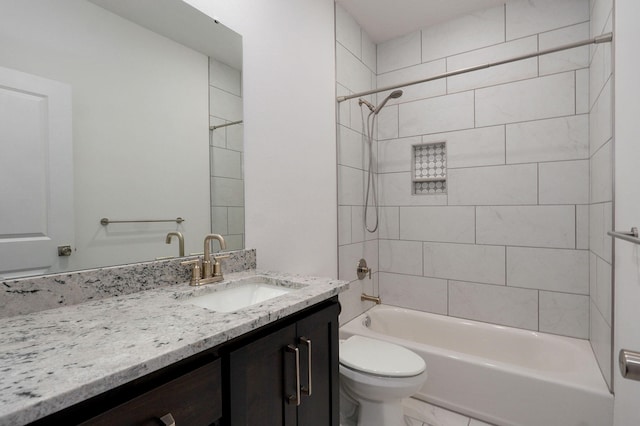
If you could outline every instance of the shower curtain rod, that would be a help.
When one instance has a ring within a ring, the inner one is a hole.
[[[216,129],[225,127],[238,124],[242,124],[243,122],[243,120],[239,120],[237,121],[231,122],[219,125],[214,126],[210,126],[210,130],[216,130]]]
[[[444,73],[438,75],[423,79],[385,87],[362,92],[344,96],[337,96],[338,103],[351,99],[386,91],[400,88],[418,84],[475,71],[489,68],[495,66],[540,56],[556,52],[592,44],[597,44],[611,42],[613,38],[613,33],[609,32],[596,37],[532,53],[518,56],[507,59]]]

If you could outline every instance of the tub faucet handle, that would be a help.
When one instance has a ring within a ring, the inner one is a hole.
[[[363,258],[358,261],[357,268],[357,276],[359,280],[363,280],[367,275],[368,274],[370,280],[371,278],[372,272],[371,268],[368,267],[367,264],[366,260]]]

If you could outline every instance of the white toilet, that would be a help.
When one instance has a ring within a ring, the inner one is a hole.
[[[392,426],[405,424],[401,401],[417,392],[423,385],[427,378],[425,361],[415,353],[401,346],[375,339],[354,335],[340,342],[339,359],[341,402],[341,419],[352,419],[357,410],[357,426]]]

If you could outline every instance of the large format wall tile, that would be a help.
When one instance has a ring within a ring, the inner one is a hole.
[[[506,125],[506,155],[507,163],[516,163],[584,159],[589,158],[589,136],[588,129],[589,115],[581,115],[562,117]]]
[[[447,280],[381,272],[379,275],[379,282],[380,296],[384,304],[440,314],[447,315]]]
[[[612,142],[610,141],[603,146],[592,156],[591,163],[591,202],[594,203],[611,201],[613,198],[613,173]]]
[[[589,261],[588,250],[570,250],[516,247],[507,247],[507,285],[527,288],[587,295],[589,291]]]
[[[539,302],[539,331],[546,332],[584,339],[589,337],[589,297],[585,295],[578,295],[541,291]]]
[[[421,63],[421,31],[415,31],[404,36],[379,44],[377,48],[377,73],[380,74]]]
[[[500,6],[469,14],[422,30],[422,60],[426,62],[437,59],[499,43],[504,42],[504,8]]]
[[[213,206],[232,206],[239,207],[244,206],[244,189],[243,180],[217,177],[211,177],[211,187],[212,197],[211,201]]]
[[[443,278],[462,281],[470,281],[493,284],[505,284],[505,248],[501,246],[488,246],[469,244],[424,243],[424,275],[430,277]]]
[[[422,64],[377,75],[377,87],[382,88],[410,82],[422,80],[444,73],[446,70],[446,63],[444,59],[428,62]],[[402,86],[403,96],[396,101],[390,99],[389,103],[398,102],[405,102],[427,98],[446,94],[447,90],[446,79],[439,79],[434,81],[403,87]],[[390,90],[378,93],[378,103],[386,97],[392,92]]]
[[[452,93],[467,90],[520,80],[538,76],[538,58],[530,58],[456,76],[447,78],[447,87],[448,93]],[[525,54],[536,52],[538,47],[537,36],[529,37],[476,50],[447,58],[447,71],[454,71],[480,65],[499,61]]]
[[[410,172],[412,169],[412,146],[421,144],[422,140],[418,135],[417,137],[411,137],[387,140],[378,142],[378,173],[401,172]]]
[[[540,56],[539,60],[540,74],[543,75],[589,67],[590,46],[583,46],[577,48]],[[589,37],[589,22],[583,23],[543,33],[539,35],[539,49],[544,50],[588,39]]]
[[[590,153],[593,154],[611,138],[613,134],[612,109],[612,96],[611,87],[612,81],[608,80],[594,104],[590,114],[589,128],[590,140]]]
[[[422,276],[422,243],[414,241],[384,240],[380,240],[379,245],[379,263],[380,271],[385,272],[393,272],[403,274]]]
[[[575,72],[568,72],[481,89],[476,90],[475,103],[475,118],[476,126],[484,126],[550,118],[560,116],[571,115],[575,113]]]
[[[477,244],[489,244],[519,246],[558,248],[575,248],[575,206],[498,206],[494,207],[477,207]]]
[[[351,52],[341,45],[337,43],[336,47],[337,73],[337,82],[352,91],[357,92],[366,91],[372,89],[372,71]]]
[[[589,163],[586,159],[576,161],[567,161],[544,163],[539,163],[539,204],[589,204]]]
[[[464,318],[533,330],[538,330],[538,291],[518,288],[462,282],[449,281],[449,315]]]
[[[475,207],[464,207],[444,206],[442,207],[401,207],[400,212],[400,238],[404,240],[415,240],[420,241],[443,242],[475,243]]]
[[[537,204],[538,177],[537,166],[533,164],[524,164],[522,165],[515,165],[469,168],[448,170],[448,199],[450,205],[510,205]]]
[[[210,96],[209,109],[210,107],[209,114],[212,116],[225,119],[226,120],[233,121],[242,120],[243,116],[243,106],[241,97],[230,93],[212,86],[210,86],[209,89]]]
[[[437,97],[403,104],[399,104],[399,136],[402,137],[458,130],[474,127],[474,92],[464,92],[457,94]]]
[[[209,85],[228,92],[237,96],[241,96],[241,73],[237,70],[227,65],[212,58],[209,58]]]
[[[448,168],[474,167],[478,166],[499,165],[505,163],[505,126],[494,126],[430,135],[426,135],[421,138],[423,143],[446,141],[447,147],[447,160]]]
[[[585,0],[517,0],[506,3],[506,39],[510,40],[575,24],[589,21],[589,1]]]
[[[355,20],[349,13],[345,11],[343,7],[336,3],[335,23],[336,27],[336,41],[339,43],[352,53],[356,57],[362,59],[362,49],[361,30],[358,24]]]

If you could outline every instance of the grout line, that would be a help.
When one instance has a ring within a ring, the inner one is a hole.
[[[508,271],[507,267],[508,261],[508,256],[507,254],[508,252],[506,244],[504,247],[505,249],[505,286],[508,286],[508,280],[507,275],[508,277],[507,271]]]
[[[507,40],[507,7],[506,2],[503,7],[503,12],[504,30],[504,41],[506,44]]]
[[[540,331],[540,290],[538,290],[537,293],[538,298],[537,305],[538,303],[537,316],[537,330]]]
[[[447,300],[446,313],[448,317],[450,313],[450,289],[449,280],[446,280],[447,298]]]
[[[423,56],[424,49],[423,46],[423,34],[421,29],[420,32],[420,54],[421,58],[420,60],[420,64],[424,63]]]
[[[537,175],[537,205],[540,205],[540,168],[539,170],[540,163],[536,163],[537,165],[536,169]]]
[[[474,88],[473,93],[473,112],[474,116],[473,121],[473,128],[475,129],[477,125],[476,116],[477,105],[476,100],[476,91]]]
[[[540,74],[540,56],[538,56],[536,57],[537,69],[537,73],[538,79],[541,75]],[[541,51],[540,50],[540,43],[539,34],[536,35],[537,48],[537,52]]]
[[[474,206],[474,245],[477,245],[477,235],[478,231],[477,224],[477,206]]]
[[[578,114],[577,113],[578,108],[577,107],[577,100],[578,96],[577,94],[578,90],[577,83],[577,70],[575,70],[574,73],[574,113]]]
[[[507,125],[505,124],[503,125],[504,133],[504,164],[507,165]]]

